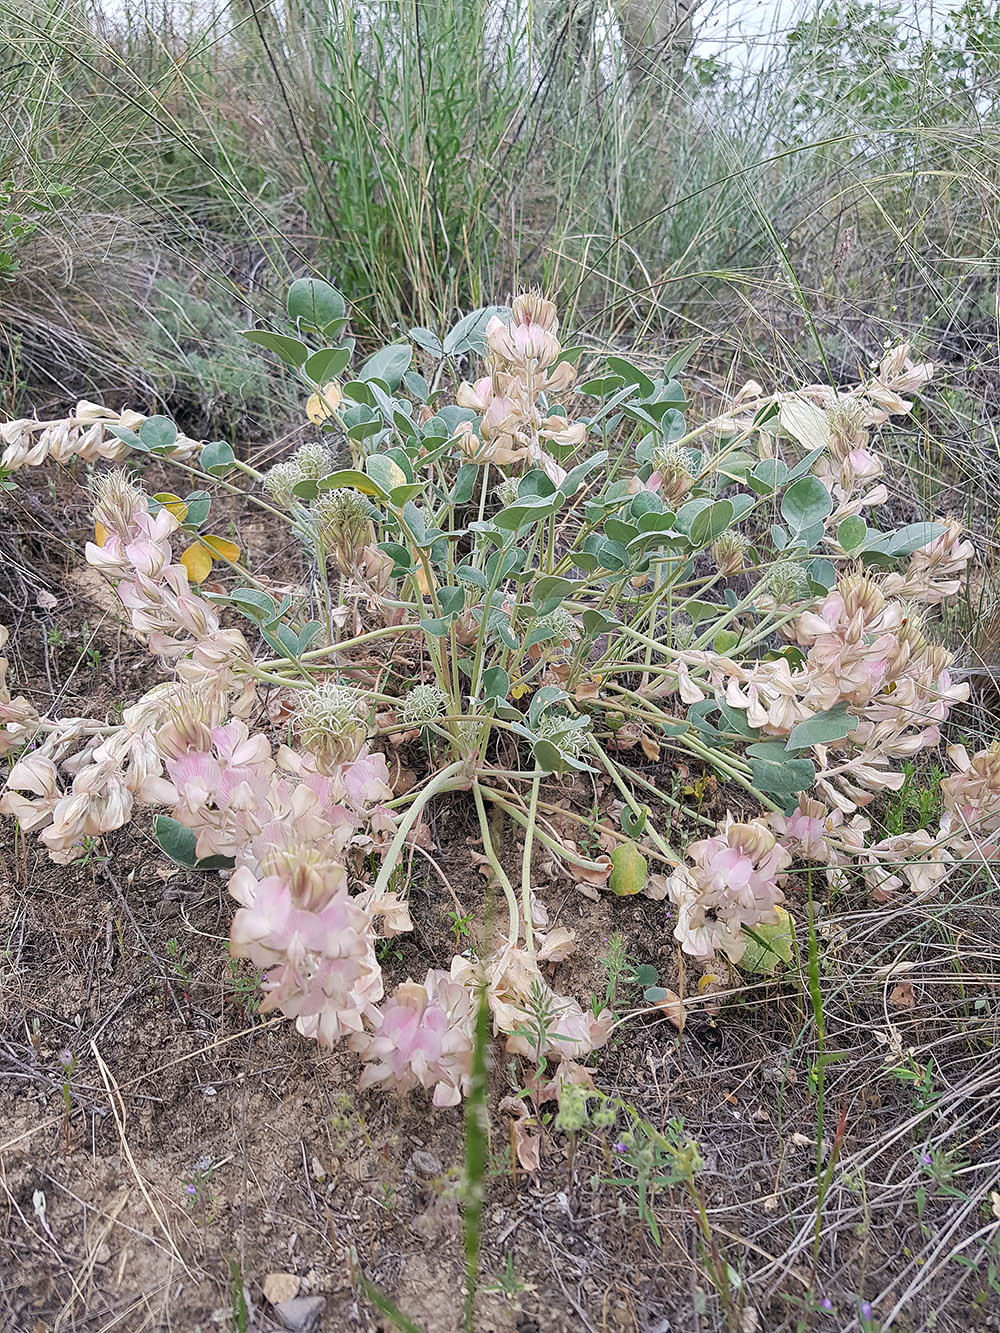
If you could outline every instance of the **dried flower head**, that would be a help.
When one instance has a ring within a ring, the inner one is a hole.
[[[686,450],[673,441],[664,441],[654,449],[651,459],[653,471],[648,483],[651,489],[657,490],[671,503],[675,503],[681,499],[691,487],[694,479],[692,474],[690,456]]]
[[[352,687],[336,684],[326,684],[300,693],[296,700],[297,710],[292,724],[302,744],[315,758],[318,765],[328,771],[357,757],[367,737],[367,724],[363,716],[366,709],[364,696]]]
[[[404,697],[401,709],[401,720],[417,725],[428,722],[445,714],[448,708],[449,698],[436,684],[421,684],[412,688]]]
[[[114,468],[95,475],[89,484],[93,496],[95,520],[108,531],[124,539],[131,533],[136,513],[146,511],[148,506],[145,494],[136,483],[133,475],[123,468]]]

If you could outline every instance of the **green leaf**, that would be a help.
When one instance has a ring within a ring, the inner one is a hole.
[[[364,473],[354,469],[343,469],[320,480],[318,484],[318,491],[324,491],[334,489],[349,488],[357,490],[367,496],[377,498],[383,501],[388,500],[388,494],[375,480]]]
[[[785,481],[788,470],[786,464],[779,458],[762,459],[753,469],[750,477],[759,483],[765,492],[775,489]]]
[[[343,319],[346,313],[346,303],[341,293],[325,280],[314,278],[299,278],[291,284],[287,297],[287,309],[290,318],[316,328],[322,328],[335,321]]]
[[[468,504],[474,493],[476,480],[481,474],[481,469],[474,464],[468,463],[459,467],[451,493],[449,497],[451,504],[458,506]]]
[[[560,484],[558,489],[569,498],[573,497],[580,488],[588,474],[607,460],[607,451],[601,451],[568,471],[566,476]]]
[[[398,387],[404,374],[409,368],[412,361],[413,351],[409,344],[399,343],[390,345],[381,349],[368,358],[362,367],[359,376],[362,381],[377,379],[382,380],[392,391]]]
[[[833,510],[833,501],[825,485],[817,477],[805,476],[794,482],[784,493],[781,503],[781,515],[792,530],[802,532],[823,523]]]
[[[859,724],[859,719],[849,712],[846,704],[840,703],[800,722],[791,729],[785,748],[788,753],[809,748],[815,745],[830,744],[851,734]]]
[[[495,699],[505,699],[509,696],[510,682],[508,673],[502,667],[493,667],[488,669],[483,673],[482,684],[482,692],[484,701]]]
[[[612,867],[608,882],[609,890],[618,896],[633,896],[644,890],[648,876],[648,864],[635,842],[630,841],[617,845],[610,855]]]
[[[150,450],[157,450],[168,449],[174,445],[178,433],[175,424],[164,416],[157,415],[149,417],[138,427],[138,435],[144,445]]]
[[[199,456],[202,469],[214,476],[222,476],[235,464],[235,454],[231,446],[226,441],[213,441],[204,445]]]
[[[196,836],[194,832],[171,817],[159,815],[154,820],[155,837],[161,848],[170,859],[186,868],[204,870],[230,868],[235,864],[233,858],[221,856],[211,856],[199,860],[196,854]]]
[[[648,808],[642,807],[637,815],[626,803],[622,808],[619,815],[619,821],[623,831],[632,839],[636,839],[641,836],[646,826],[648,815]]]
[[[444,338],[443,351],[445,355],[456,357],[473,351],[481,355],[485,350],[485,329],[490,319],[494,316],[504,319],[510,319],[510,308],[505,306],[490,305],[472,311],[457,322]]]
[[[589,396],[601,398],[608,397],[623,387],[627,383],[621,375],[612,375],[604,377],[597,377],[584,382],[578,386],[578,391]]]
[[[207,492],[200,490],[195,490],[185,497],[186,513],[184,521],[184,527],[190,529],[197,529],[208,517],[211,506],[211,500]]]
[[[420,348],[436,358],[440,358],[445,352],[439,336],[432,331],[421,327],[416,327],[409,330],[409,335]]]
[[[532,602],[540,614],[546,614],[556,609],[566,597],[580,585],[579,581],[556,575],[545,575],[535,581],[531,590]]]
[[[338,376],[346,369],[350,360],[349,349],[341,348],[326,348],[309,355],[302,368],[305,374],[315,383],[321,385]]]
[[[411,395],[421,403],[426,403],[430,393],[430,387],[425,377],[415,370],[407,370],[403,377],[403,385]]]
[[[303,343],[290,337],[264,330],[244,330],[241,335],[248,341],[273,352],[285,363],[296,369],[303,365],[309,355],[309,348]]]
[[[921,522],[907,525],[890,534],[888,554],[895,556],[903,556],[908,555],[942,535],[947,530],[942,524],[930,522]]]
[[[774,909],[779,919],[776,923],[770,924],[761,923],[752,928],[744,928],[748,938],[745,950],[739,962],[739,967],[744,970],[767,975],[774,974],[779,963],[792,964],[795,937],[793,920],[787,910],[779,906]]]
[[[109,433],[132,448],[142,452],[148,452],[149,448],[142,440],[138,434],[128,428],[116,426],[107,426]]]
[[[690,531],[690,540],[693,546],[701,547],[709,544],[722,534],[731,524],[734,514],[734,506],[730,499],[721,499],[697,514],[691,524]]]
[[[815,767],[809,759],[790,758],[781,742],[753,744],[747,748],[747,754],[751,759],[752,781],[760,790],[781,796],[794,795],[811,787],[815,779]]]
[[[656,390],[653,381],[646,375],[624,358],[609,356],[606,360],[606,364],[613,374],[621,377],[622,381],[635,385],[644,397],[651,397]]]
[[[840,523],[837,530],[837,541],[844,550],[849,552],[862,545],[868,532],[866,520],[859,516],[849,516]]]
[[[525,526],[537,524],[556,511],[558,506],[554,501],[554,497],[530,497],[507,507],[496,514],[493,521],[498,528],[509,531],[515,531]]]

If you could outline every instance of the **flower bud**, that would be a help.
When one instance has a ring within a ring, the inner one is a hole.
[[[403,699],[400,715],[402,721],[416,725],[428,722],[447,713],[449,701],[448,696],[435,684],[421,684],[412,688]]]
[[[763,581],[767,592],[777,606],[783,606],[806,599],[812,596],[807,573],[800,564],[791,560],[781,560],[774,564]]]
[[[747,542],[742,535],[731,530],[724,533],[712,544],[711,551],[719,573],[724,576],[731,576],[743,570]]]
[[[300,479],[320,480],[328,475],[333,469],[334,464],[332,452],[322,443],[317,441],[310,441],[302,445],[296,452],[292,461],[299,471]]]
[[[326,684],[313,689],[301,691],[296,699],[297,711],[292,724],[302,744],[316,759],[319,766],[329,771],[356,758],[367,738],[367,722],[361,717],[365,706],[364,696],[353,688],[336,684]]]

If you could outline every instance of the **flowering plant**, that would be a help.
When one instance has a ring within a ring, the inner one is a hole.
[[[454,1105],[469,1085],[478,992],[511,1052],[563,1063],[562,1088],[589,1076],[575,1062],[608,1041],[613,1016],[554,993],[541,968],[573,947],[569,931],[550,928],[532,876],[539,846],[578,882],[673,899],[675,939],[694,960],[742,962],[750,941],[781,925],[793,867],[814,864],[834,883],[860,863],[876,900],[904,887],[922,896],[937,890],[979,830],[992,851],[1000,825],[1000,762],[954,749],[940,833],[871,842],[867,806],[904,782],[900,761],[939,744],[950,710],[968,691],[950,675],[950,654],[930,638],[929,613],[958,589],[973,549],[952,519],[881,529],[875,521],[887,495],[874,434],[926,387],[933,369],[896,347],[858,385],[771,392],[749,381],[717,417],[690,426],[678,353],[655,378],[620,356],[581,378],[582,349],[562,345],[554,304],[533,291],[466,316],[443,339],[424,328],[370,356],[352,375],[345,300],[327,283],[304,278],[288,294],[289,332],[247,332],[300,375],[314,438],[263,473],[222,442],[188,441],[168,420],[82,404],[62,423],[23,420],[1,427],[7,472],[48,459],[181,463],[201,488],[185,496],[145,492],[135,471],[94,470],[95,535],[85,558],[114,585],[130,627],[169,672],[110,725],[97,719],[45,717],[7,688],[0,658],[0,747],[12,760],[0,809],[40,835],[54,860],[72,862],[91,839],[151,808],[162,848],[185,866],[223,869],[235,904],[230,949],[264,971],[265,1008],[293,1017],[300,1032],[329,1046],[344,1039],[364,1064],[361,1085],[428,1089],[437,1105]],[[412,928],[410,900],[396,873],[430,800],[450,790],[469,793],[478,818],[485,868],[507,903],[503,929],[486,929],[475,950],[386,992],[376,943]],[[731,808],[720,823],[681,849],[635,791],[670,802],[648,777],[629,771],[622,754],[638,743],[648,758],[697,766],[724,782]],[[217,490],[237,493],[298,540],[300,587],[280,591],[253,573],[251,555],[203,531]],[[601,773],[624,798],[620,832],[596,859],[544,817],[543,782]],[[385,752],[423,735],[432,762],[424,782],[396,796]],[[523,830],[519,875],[503,863],[494,815]],[[526,1036],[525,1013],[545,1010],[543,1035]],[[214,559],[230,582],[204,583]]]

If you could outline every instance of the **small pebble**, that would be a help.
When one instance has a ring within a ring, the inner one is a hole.
[[[430,1179],[440,1175],[443,1169],[439,1159],[431,1153],[425,1150],[417,1150],[411,1156],[411,1162],[416,1172],[425,1178]]]
[[[291,1299],[274,1304],[272,1308],[284,1327],[294,1333],[309,1333],[316,1328],[325,1304],[323,1296],[308,1296]]]
[[[277,1271],[268,1274],[265,1278],[263,1284],[263,1292],[265,1297],[272,1305],[276,1305],[293,1300],[298,1295],[300,1288],[300,1279],[295,1275],[287,1272]]]

